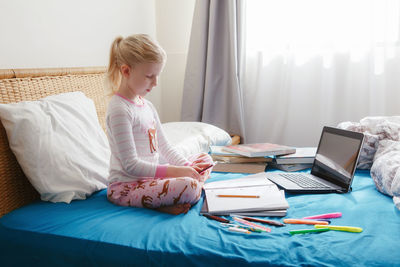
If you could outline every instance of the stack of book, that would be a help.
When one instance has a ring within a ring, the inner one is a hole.
[[[266,178],[266,174],[264,172],[247,176],[241,178],[207,183],[204,185],[205,193],[205,199],[200,214],[221,215],[228,215],[233,214],[251,216],[285,216],[289,206],[283,190],[279,190],[277,186]]]
[[[219,162],[213,169],[213,171],[220,172],[249,173],[256,173],[265,171],[267,167],[279,169],[285,171],[296,171],[311,168],[316,154],[316,147],[309,147],[297,148],[277,144],[265,143],[258,143],[254,144],[243,144],[227,146],[211,146],[210,154],[214,161]]]
[[[290,154],[286,155],[276,156],[275,159],[270,162],[268,166],[269,167],[291,172],[311,168],[315,158],[317,147],[303,147],[301,148],[297,148],[295,153]]]
[[[219,163],[213,167],[213,171],[220,172],[246,173],[256,173],[263,172],[266,167],[268,162],[272,162],[272,158],[268,157],[249,157],[241,155],[237,153],[229,152],[225,150],[225,146],[211,146],[210,150],[210,154],[213,160]]]
[[[218,162],[218,163],[213,170],[219,172],[228,172],[251,173],[256,173],[265,171],[266,167],[273,159],[271,156],[290,154],[295,152],[296,148],[276,144],[266,143],[257,143],[253,144],[243,144],[227,146],[211,146],[211,155],[214,160]]]

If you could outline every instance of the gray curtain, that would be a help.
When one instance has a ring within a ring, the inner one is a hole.
[[[242,0],[196,0],[185,76],[181,117],[182,121],[199,121],[212,124],[222,128],[232,134],[238,134],[245,139],[243,105],[243,97],[239,77],[241,64],[242,38],[242,17],[244,5]]]

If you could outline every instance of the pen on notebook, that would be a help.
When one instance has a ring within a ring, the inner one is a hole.
[[[314,225],[314,227],[319,229],[320,228],[327,228],[331,230],[342,231],[350,232],[359,233],[363,231],[363,229],[359,227],[344,226],[330,225]]]
[[[302,219],[284,219],[283,222],[287,224],[301,224],[318,225],[328,225],[329,223],[325,221],[308,220]]]
[[[218,197],[233,198],[258,198],[261,196],[255,195],[217,195]]]
[[[325,219],[338,218],[342,216],[342,213],[340,212],[335,212],[333,213],[329,213],[316,215],[305,217],[302,218],[304,219]]]
[[[317,229],[303,229],[295,230],[291,230],[288,232],[292,235],[297,234],[314,233],[329,231],[331,229],[327,228],[319,228]]]
[[[241,218],[245,220],[250,221],[264,223],[271,225],[278,226],[284,226],[284,224],[278,221],[262,219],[254,218],[255,217],[250,217],[238,215],[236,215],[233,214],[229,216],[235,216],[239,218]]]
[[[210,219],[225,223],[229,223],[230,221],[226,219],[216,216],[207,214],[204,214],[202,215]]]

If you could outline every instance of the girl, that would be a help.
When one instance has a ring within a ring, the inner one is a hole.
[[[109,201],[117,205],[150,208],[173,214],[185,213],[200,199],[203,182],[208,178],[212,168],[202,171],[212,164],[211,156],[203,154],[186,159],[177,152],[168,142],[165,136],[156,110],[152,104],[143,97],[153,89],[157,84],[158,77],[164,65],[166,58],[164,50],[148,36],[143,34],[137,34],[125,38],[117,37],[112,44],[107,75],[107,79],[112,96],[108,105],[106,120],[106,127],[111,150],[109,185],[107,192]],[[159,165],[159,159],[160,155],[168,161],[169,165]]]

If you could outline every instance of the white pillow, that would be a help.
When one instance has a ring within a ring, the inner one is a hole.
[[[1,120],[6,130],[10,146],[25,174],[33,186],[40,194],[42,200],[54,202],[70,202],[74,199],[84,199],[95,191],[105,188],[107,184],[110,151],[107,137],[99,124],[98,119],[93,101],[85,96],[82,92],[71,92],[47,97],[37,101],[28,101],[11,104],[0,104],[0,114]]]
[[[231,144],[232,140],[230,136],[227,132],[222,129],[210,124],[199,122],[170,122],[162,124],[163,129],[168,140],[181,154],[187,158],[191,155],[196,154],[203,152],[208,153],[211,145],[215,145],[222,146]]]

